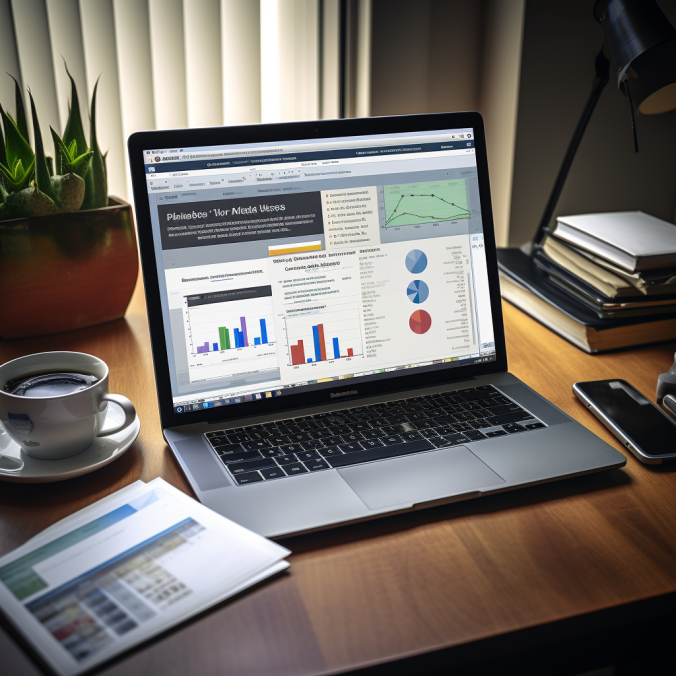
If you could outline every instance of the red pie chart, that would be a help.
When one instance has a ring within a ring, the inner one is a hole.
[[[431,328],[432,320],[428,312],[424,310],[417,310],[410,315],[409,323],[410,329],[417,334],[424,334]]]

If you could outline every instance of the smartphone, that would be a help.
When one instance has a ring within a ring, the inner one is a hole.
[[[649,464],[660,464],[665,461],[676,458],[676,423],[629,383],[623,380],[603,380],[574,383],[573,392],[594,414],[641,462]]]

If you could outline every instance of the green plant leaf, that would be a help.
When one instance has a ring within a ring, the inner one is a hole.
[[[45,156],[43,144],[38,120],[34,102],[32,95],[29,90],[34,135],[35,139],[35,184],[39,192],[53,200],[54,196],[54,191],[52,187],[51,180]]]
[[[53,158],[49,156],[46,156],[46,161],[48,169],[49,174],[53,177],[54,175],[54,171]]]
[[[99,79],[97,79],[92,95],[90,129],[90,147],[93,152],[90,169],[85,178],[86,190],[84,200],[81,207],[81,210],[105,207],[108,206],[107,183],[107,174],[105,158],[102,154],[99,147],[96,134],[96,98]]]
[[[77,155],[77,142],[74,140],[69,144],[68,149],[68,153],[70,160],[74,159]]]
[[[16,161],[11,171],[0,164],[0,177],[2,177],[4,183],[10,193],[18,192],[28,187],[33,177],[35,160],[33,159],[25,171],[21,160]]]
[[[76,143],[74,140],[67,149],[65,145],[54,129],[50,125],[50,129],[54,143],[57,161],[56,164],[57,170],[56,172],[57,176],[72,173],[84,178],[88,171],[91,159],[93,155],[93,151],[89,150],[78,157],[74,157],[76,149]]]
[[[29,138],[27,121],[21,89],[17,80],[9,73],[7,74],[14,80],[15,84],[16,125],[19,132],[28,143]]]
[[[75,82],[68,69],[64,59],[64,65],[71,83],[71,97],[69,115],[63,135],[63,142],[69,148],[74,140],[78,149],[82,152],[86,152],[87,145],[82,122],[78,96]]]
[[[19,131],[15,122],[4,110],[0,104],[0,115],[3,121],[5,136],[6,166],[12,166],[17,158],[22,160],[24,166],[28,166],[34,156],[34,154],[30,146]]]
[[[2,124],[0,124],[0,165],[8,166],[6,153],[5,146],[4,135],[2,129]]]

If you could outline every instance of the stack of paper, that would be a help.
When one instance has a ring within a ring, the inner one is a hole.
[[[0,560],[0,609],[58,674],[73,675],[88,670],[117,654],[288,567],[286,549],[218,515],[159,478],[148,484],[138,482],[59,522]]]

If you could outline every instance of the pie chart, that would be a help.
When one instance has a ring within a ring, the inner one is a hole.
[[[429,287],[423,280],[414,280],[407,286],[407,293],[409,300],[416,304],[422,303],[429,297]]]
[[[414,249],[407,254],[405,261],[406,266],[409,272],[413,274],[420,274],[426,269],[428,262],[427,256],[422,250]]]
[[[431,328],[432,320],[430,314],[423,310],[417,310],[410,316],[409,323],[410,329],[417,334],[424,334]]]

